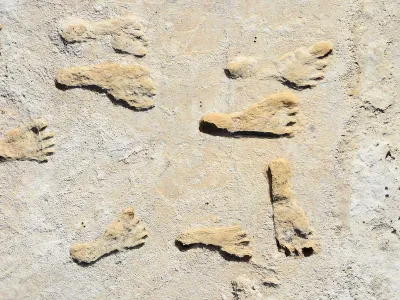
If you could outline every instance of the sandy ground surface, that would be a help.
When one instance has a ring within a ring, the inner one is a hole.
[[[0,0],[0,23],[5,26],[0,32],[0,135],[33,118],[44,117],[55,134],[56,151],[46,164],[29,161],[9,161],[0,163],[0,299],[7,299],[381,299],[396,299],[400,292],[400,129],[400,102],[399,1],[369,0],[334,1],[322,0],[178,1],[90,0]],[[269,95],[290,89],[298,98],[305,121],[302,130],[292,138],[262,138],[214,136],[199,132],[199,121],[205,113],[239,111]],[[157,89],[153,108],[145,111],[135,111],[114,103],[104,93],[80,88],[63,90],[55,86],[55,74],[59,69],[107,62],[139,64],[148,68]],[[265,174],[268,164],[277,157],[285,157],[291,163],[293,191],[320,240],[321,252],[306,258],[286,257],[276,246],[269,186]],[[311,45],[319,41],[329,41],[335,46],[324,80],[314,88],[294,90],[272,78],[229,79],[223,71],[232,58],[242,54],[267,63],[298,47]],[[145,57],[115,52],[109,36],[76,44],[64,43],[58,32],[60,22],[71,17],[99,21],[132,13],[142,20],[149,43]],[[149,235],[142,247],[111,254],[88,266],[79,265],[70,258],[71,244],[96,239],[123,209],[131,206],[146,226]],[[182,251],[174,245],[176,237],[188,228],[230,226],[238,223],[252,240],[253,256],[250,262],[228,259],[215,250],[202,247]],[[256,287],[243,292],[232,289],[243,275]]]

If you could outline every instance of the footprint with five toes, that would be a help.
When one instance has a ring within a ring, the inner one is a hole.
[[[42,162],[45,162],[49,159],[46,157],[54,153],[54,143],[53,141],[54,133],[46,130],[47,126],[47,121],[41,118],[37,118],[27,123],[23,124],[18,127],[13,129],[4,135],[4,137],[0,139],[0,161],[15,160],[30,160]]]
[[[233,79],[246,78],[256,78],[262,80],[270,78],[276,79],[291,88],[296,89],[301,89],[313,87],[320,83],[325,76],[325,68],[330,64],[330,55],[333,50],[333,45],[325,41],[320,41],[308,47],[301,47],[285,54],[275,60],[271,61],[268,59],[258,59],[254,57],[238,56],[232,59],[228,64],[226,70],[227,76]]]
[[[277,76],[279,80],[285,83],[286,82],[301,88],[316,86],[325,76],[325,72],[323,70],[329,63],[330,58],[328,57],[334,47],[328,42],[319,42],[309,47],[301,47],[291,52],[285,54],[275,61],[276,67],[278,74]]]

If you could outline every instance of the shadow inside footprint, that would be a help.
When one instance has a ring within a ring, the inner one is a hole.
[[[197,248],[210,250],[211,251],[218,251],[221,256],[226,260],[229,261],[246,262],[250,261],[251,257],[250,256],[238,257],[234,255],[224,252],[220,247],[212,245],[205,245],[201,243],[189,245],[185,245],[181,243],[182,242],[175,240],[175,245],[181,252],[185,252],[191,249],[197,249]]]
[[[91,262],[84,262],[73,259],[71,260],[73,261],[78,265],[85,268],[93,265],[98,261],[106,257],[113,255],[120,251],[116,249],[101,256],[97,259]],[[138,246],[128,247],[124,248],[124,250],[129,250],[138,249],[144,246],[144,242],[143,244],[137,245]]]
[[[303,90],[310,89],[314,87],[310,85],[297,85],[297,84],[290,81],[284,78],[282,78],[278,80],[285,86],[291,89],[300,91]]]
[[[230,72],[229,69],[225,68],[224,71],[225,76],[230,79],[235,79]]]
[[[97,93],[101,94],[105,94],[114,105],[118,105],[131,110],[134,111],[147,111],[153,108],[155,106],[153,106],[146,108],[137,108],[130,105],[126,102],[127,101],[117,99],[114,97],[104,89],[96,85],[80,86],[66,86],[55,81],[55,85],[57,89],[64,91],[66,91],[72,89],[79,89],[77,88],[88,90]]]
[[[215,124],[208,122],[204,121],[200,121],[199,128],[200,132],[211,135],[216,136],[228,137],[233,138],[257,138],[276,139],[284,137],[286,137],[290,138],[292,136],[289,134],[281,134],[281,135],[268,132],[248,131],[239,131],[232,133],[225,129],[218,128]]]

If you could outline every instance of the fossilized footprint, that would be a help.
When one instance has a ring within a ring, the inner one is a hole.
[[[316,86],[320,80],[324,78],[325,74],[323,70],[329,63],[329,59],[328,55],[332,52],[333,46],[328,42],[319,42],[309,47],[302,47],[285,54],[276,61],[279,80],[292,83],[298,87],[309,87]]]
[[[100,237],[91,242],[74,244],[71,248],[70,253],[72,258],[78,262],[89,263],[96,261],[101,257],[111,252],[118,250],[120,251],[124,249],[130,248],[144,244],[148,234],[143,224],[136,216],[132,207],[124,209],[116,219],[111,223]]]
[[[261,289],[260,283],[256,280],[251,278],[244,274],[240,275],[236,279],[231,282],[233,291],[234,300],[259,300],[266,299],[266,297],[262,294]]]
[[[0,139],[0,161],[9,160],[34,160],[44,162],[48,160],[47,156],[54,153],[54,143],[53,141],[54,133],[45,130],[47,126],[47,121],[41,118],[37,118],[12,130],[5,134],[3,138]]]
[[[319,42],[309,47],[301,47],[285,54],[273,62],[266,62],[262,60],[251,57],[239,56],[233,59],[228,63],[227,70],[229,77],[235,79],[239,78],[256,77],[260,79],[271,78],[275,78],[284,83],[294,88],[303,88],[316,86],[325,76],[324,68],[328,65],[330,60],[329,56],[334,48],[330,42]]]
[[[259,102],[252,105],[243,111],[227,114],[215,113],[204,115],[200,122],[200,131],[212,134],[216,134],[231,133],[241,135],[262,135],[279,137],[280,136],[292,136],[300,130],[299,101],[297,97],[292,92],[282,92],[267,97]]]
[[[257,71],[257,65],[258,63],[256,59],[252,57],[240,56],[238,56],[228,63],[227,70],[229,74],[230,77],[234,79],[251,77],[255,75]]]
[[[230,226],[232,227],[209,228],[191,229],[179,235],[176,241],[184,246],[188,246],[196,244],[210,245],[214,246],[219,247],[221,251],[240,258],[250,258],[252,255],[252,250],[250,246],[250,241],[245,232],[241,230],[240,226]]]
[[[149,76],[149,72],[147,68],[139,65],[133,65],[123,66],[113,63],[106,63],[97,65],[73,67],[61,70],[57,72],[56,79],[57,83],[69,87],[85,87],[96,86],[102,89],[116,100],[123,101],[131,107],[138,110],[151,108],[154,106],[152,97],[156,94],[154,83]]]
[[[80,42],[92,39],[96,39],[105,35],[111,35],[112,39],[112,47],[117,51],[128,53],[140,57],[147,54],[147,50],[148,40],[143,31],[143,26],[134,15],[130,15],[120,17],[97,22],[92,22],[80,19],[70,19],[64,22],[60,27],[59,31],[64,40],[71,43],[76,42]]]
[[[300,207],[291,190],[290,181],[291,173],[288,161],[282,158],[278,158],[270,163],[268,173],[272,198],[273,216],[276,240],[279,250],[285,252],[286,256],[309,256],[319,251],[319,246],[315,239],[314,233],[304,210]]]

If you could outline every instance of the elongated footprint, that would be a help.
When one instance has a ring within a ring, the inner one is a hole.
[[[77,262],[90,263],[94,262],[103,256],[109,253],[117,250],[120,251],[141,245],[145,243],[145,239],[148,234],[144,225],[137,217],[132,206],[123,210],[115,220],[108,226],[103,234],[98,238],[90,242],[74,244],[71,248],[70,253],[72,258]]]
[[[332,44],[328,42],[322,41],[315,44],[309,47],[301,47],[285,54],[273,61],[265,60],[259,58],[242,56],[235,57],[229,62],[226,70],[229,77],[233,79],[246,78],[256,78],[260,79],[273,78],[294,89],[300,89],[309,87],[313,87],[320,83],[325,77],[325,69],[330,62],[330,55],[333,50]]]

